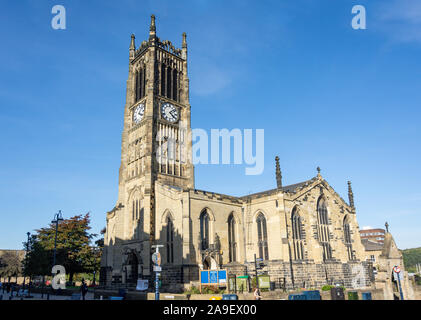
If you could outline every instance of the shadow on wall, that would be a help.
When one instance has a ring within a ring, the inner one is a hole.
[[[149,280],[150,285],[155,279],[155,273],[152,269],[151,254],[156,251],[150,247],[149,233],[143,232],[143,223],[138,223],[130,240],[124,240],[120,238],[111,239],[109,245],[104,245],[100,274],[100,285],[106,287],[117,288],[122,287],[135,288],[138,279],[142,279]],[[183,237],[175,230],[173,220],[167,218],[164,225],[158,234],[155,244],[164,245],[158,250],[161,254],[161,262],[162,270],[160,278],[162,285],[162,289],[168,292],[179,292],[184,290],[184,284],[199,280],[198,267],[196,260],[196,249],[192,243],[192,238],[190,235],[189,244],[189,250],[191,254],[187,254],[183,260]],[[149,285],[149,291],[154,291],[153,286]]]

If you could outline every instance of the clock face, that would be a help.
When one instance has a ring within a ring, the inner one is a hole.
[[[168,121],[173,123],[177,121],[179,118],[178,111],[176,107],[169,103],[163,103],[161,107],[161,113],[163,118]]]
[[[143,119],[145,107],[144,108],[144,104],[139,104],[135,109],[133,115],[133,121],[137,124]]]

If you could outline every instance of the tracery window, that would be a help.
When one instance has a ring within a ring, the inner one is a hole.
[[[167,217],[166,239],[167,257],[167,263],[173,263],[174,261],[174,228],[173,223],[170,217]]]
[[[329,224],[328,217],[328,213],[326,205],[324,198],[320,198],[318,202],[317,208],[318,222],[318,233],[319,241],[322,247],[323,253],[323,259],[324,261],[332,259],[332,251],[330,243]]]
[[[200,229],[201,249],[205,250],[209,248],[209,214],[208,214],[206,209],[204,209],[201,214],[200,217]]]
[[[233,214],[231,214],[228,219],[228,233],[229,253],[229,262],[235,262],[236,260],[236,255],[237,247],[235,231],[236,223],[235,219]]]
[[[297,207],[294,207],[291,217],[292,223],[292,233],[294,252],[294,259],[297,260],[303,260],[304,258],[304,238],[302,222],[300,215],[299,216]]]
[[[352,248],[352,243],[350,227],[349,221],[347,216],[346,218],[345,216],[343,226],[344,233],[344,237],[345,245],[347,249],[348,257],[349,260],[354,260],[354,256]]]
[[[258,242],[259,258],[263,259],[264,260],[268,260],[269,258],[268,251],[267,234],[267,230],[266,219],[263,213],[259,213],[259,214],[256,219],[257,227]]]

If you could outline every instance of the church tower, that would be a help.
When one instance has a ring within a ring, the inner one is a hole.
[[[150,260],[150,246],[156,242],[155,217],[155,182],[185,190],[194,189],[194,170],[192,162],[191,123],[191,116],[189,98],[189,81],[187,73],[187,46],[186,33],[182,35],[182,49],[177,48],[168,40],[161,41],[156,34],[155,16],[152,14],[148,40],[143,41],[140,46],[136,47],[134,34],[132,35],[129,50],[129,67],[124,114],[124,127],[122,135],[121,162],[119,173],[119,193],[116,207],[107,215],[108,219],[118,215],[115,223],[107,225],[107,233],[117,238],[108,241],[115,244],[119,241],[138,243],[143,260]],[[144,261],[145,266],[150,264]]]

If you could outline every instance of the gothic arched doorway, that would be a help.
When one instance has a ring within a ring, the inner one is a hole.
[[[135,252],[133,251],[131,251],[128,256],[127,265],[129,266],[128,279],[127,279],[129,283],[136,283],[138,278],[138,275],[139,261]]]

